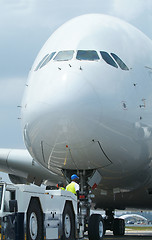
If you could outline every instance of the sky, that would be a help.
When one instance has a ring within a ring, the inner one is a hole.
[[[45,42],[50,36],[59,26],[72,18],[83,14],[92,13],[97,13],[106,14],[118,17],[130,23],[139,29],[152,39],[152,0],[71,0],[0,0],[0,148],[24,148],[21,127],[20,110],[21,101],[28,73],[39,51]]]

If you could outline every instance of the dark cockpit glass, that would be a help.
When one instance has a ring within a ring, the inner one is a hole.
[[[99,60],[99,57],[96,51],[92,50],[78,50],[77,52],[76,59],[79,60],[85,60],[92,61]]]
[[[74,51],[72,50],[68,50],[66,51],[59,51],[56,56],[55,56],[53,60],[56,61],[67,61],[72,59],[74,54]]]
[[[115,62],[108,53],[104,51],[100,51],[100,53],[104,61],[108,64],[116,68],[118,68],[117,64]]]
[[[43,62],[49,55],[50,54],[46,54],[43,58],[39,63],[35,69],[35,71],[37,71]]]
[[[43,62],[40,66],[39,68],[42,68],[44,66],[52,59],[56,52],[52,52]]]
[[[125,64],[116,54],[112,53],[111,54],[112,56],[118,64],[121,69],[124,70],[129,70],[129,69]]]

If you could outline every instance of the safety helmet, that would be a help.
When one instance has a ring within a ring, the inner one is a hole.
[[[79,179],[79,177],[75,174],[74,173],[71,177],[71,180]]]

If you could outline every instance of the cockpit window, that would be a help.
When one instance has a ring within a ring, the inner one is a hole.
[[[46,54],[43,58],[39,63],[35,69],[35,71],[37,71],[43,62],[48,56],[50,54]]]
[[[112,53],[111,54],[114,59],[115,59],[119,66],[122,70],[129,70],[129,69],[125,64],[116,54]]]
[[[53,60],[58,61],[67,61],[72,59],[73,57],[74,51],[73,50],[69,50],[67,51],[59,51],[56,56],[55,56]]]
[[[52,52],[43,62],[40,66],[39,68],[42,68],[44,66],[52,59],[56,52]]]
[[[104,61],[108,64],[116,68],[118,68],[117,64],[115,62],[112,58],[108,53],[104,51],[100,51],[100,53]]]
[[[92,50],[78,50],[77,52],[76,59],[81,60],[86,60],[90,61],[99,60],[99,57],[96,51]]]
[[[101,60],[101,58],[108,64],[116,68],[118,68],[118,66],[123,70],[129,70],[129,69],[126,65],[116,54],[112,53],[110,53],[110,54],[104,51],[100,51],[100,53],[98,56],[98,52],[94,50],[77,50],[76,55],[76,59],[81,61],[94,61]],[[52,59],[54,60],[52,61],[68,61],[72,59],[74,55],[74,50],[65,50],[63,51],[59,51],[56,55],[56,52],[52,52],[51,54],[46,54],[42,59],[37,66],[34,71],[36,71],[44,66]],[[101,57],[100,55],[101,53]]]

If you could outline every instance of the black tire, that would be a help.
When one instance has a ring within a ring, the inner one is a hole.
[[[89,219],[88,230],[88,236],[89,240],[99,240],[103,239],[104,233],[104,221],[101,215],[99,214],[92,214]]]
[[[113,234],[116,236],[123,236],[125,233],[125,223],[124,219],[122,219],[116,218],[115,220],[114,218],[113,230]]]
[[[75,238],[75,218],[71,204],[67,203],[64,209],[62,217],[63,224],[62,231],[63,229],[63,233],[62,240],[74,240]]]
[[[40,240],[44,239],[43,226],[43,215],[41,209],[40,204],[38,199],[33,198],[30,203],[27,213],[26,230],[27,236],[27,240]]]

